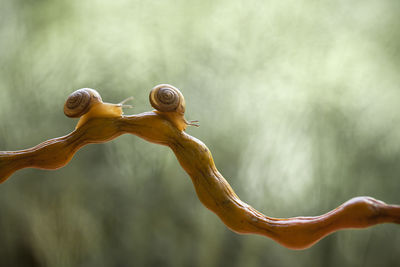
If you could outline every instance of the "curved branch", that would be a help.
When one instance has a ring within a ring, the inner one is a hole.
[[[299,217],[284,219],[273,218],[266,216],[240,200],[223,176],[217,170],[209,149],[199,140],[178,129],[174,123],[157,111],[116,118],[93,118],[71,133],[65,136],[49,140],[29,149],[11,152],[0,152],[0,182],[4,182],[13,173],[20,169],[29,167],[45,169],[56,169],[66,165],[80,148],[88,144],[106,142],[126,133],[133,134],[150,142],[170,147],[175,154],[180,164],[191,178],[200,201],[209,209],[215,213],[229,228],[238,233],[260,234],[269,237],[284,246],[293,249],[304,249],[312,245],[325,236],[340,229],[351,228],[363,228],[382,223],[395,223],[400,224],[400,206],[387,204],[369,197],[359,197],[351,199],[335,209],[323,215],[314,217]]]

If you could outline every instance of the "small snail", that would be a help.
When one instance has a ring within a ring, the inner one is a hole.
[[[69,95],[64,105],[64,114],[69,117],[76,118],[81,117],[76,127],[76,129],[83,125],[89,118],[98,117],[118,117],[122,116],[123,112],[122,108],[132,107],[129,105],[124,105],[124,103],[132,99],[132,97],[130,97],[117,104],[108,103],[104,103],[100,95],[96,90],[88,88],[83,88],[77,90]]]
[[[185,130],[188,125],[199,127],[197,120],[188,122],[184,117],[185,107],[185,100],[182,93],[175,87],[171,85],[167,84],[161,84],[154,87],[151,91],[149,96],[149,100],[152,107],[156,109],[158,114],[162,115],[170,120],[177,128],[181,130]]]
[[[175,87],[171,85],[165,84],[161,84],[154,87],[151,91],[149,97],[150,102],[152,106],[157,110],[163,112],[177,112],[183,114],[185,111],[185,101],[183,96],[181,92]]]

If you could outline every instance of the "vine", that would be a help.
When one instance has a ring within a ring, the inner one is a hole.
[[[150,142],[167,146],[171,148],[183,169],[188,173],[192,180],[198,197],[205,206],[212,211],[232,230],[238,233],[263,235],[271,238],[285,247],[293,249],[304,249],[310,247],[322,238],[335,231],[348,228],[363,228],[382,223],[393,223],[400,224],[400,205],[390,205],[370,197],[356,197],[346,202],[335,209],[323,215],[312,217],[298,217],[283,219],[269,217],[261,213],[239,199],[229,184],[216,168],[211,153],[204,143],[184,131],[189,124],[197,126],[196,121],[189,122],[184,119],[185,103],[182,94],[174,86],[164,84],[154,87],[150,95],[150,100],[152,105],[156,110],[135,115],[122,115],[123,103],[117,104],[103,103],[100,96],[92,92],[90,96],[81,97],[71,94],[69,100],[68,109],[75,105],[82,108],[83,104],[80,99],[94,100],[85,110],[75,130],[67,135],[46,141],[34,147],[25,150],[0,152],[0,182],[4,182],[8,178],[16,171],[23,168],[57,169],[66,165],[80,148],[88,144],[106,142],[126,133],[133,134]],[[156,102],[158,97],[163,105],[173,103],[175,108],[168,107],[166,111]],[[181,98],[176,101],[175,97]]]

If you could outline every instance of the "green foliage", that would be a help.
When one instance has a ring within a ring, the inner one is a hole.
[[[400,130],[400,40],[399,1],[377,1],[293,1],[230,0],[214,1],[79,1],[75,0],[45,1],[2,0],[0,11],[0,150],[16,150],[31,147],[50,138],[65,135],[73,129],[76,121],[64,116],[62,110],[65,99],[75,89],[89,87],[97,89],[106,102],[117,102],[131,95],[135,97],[133,110],[125,113],[138,113],[149,110],[148,93],[157,83],[170,83],[181,89],[187,101],[187,119],[199,119],[202,127],[188,129],[189,133],[202,140],[212,151],[217,166],[243,200],[272,217],[286,217],[321,214],[358,195],[369,195],[387,202],[400,204],[399,184]],[[291,251],[264,237],[238,235],[230,231],[198,201],[190,180],[168,148],[150,144],[136,137],[126,135],[106,144],[90,145],[82,149],[67,166],[56,171],[29,169],[19,171],[0,187],[0,266],[314,266],[396,266],[400,264],[400,228],[396,225],[382,225],[362,231],[343,231],[330,236],[306,251]]]

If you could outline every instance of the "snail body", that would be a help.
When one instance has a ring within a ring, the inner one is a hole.
[[[124,114],[122,108],[129,106],[123,104],[127,99],[118,104],[108,103],[103,102],[101,96],[96,90],[88,88],[83,88],[77,90],[69,95],[64,105],[64,114],[69,117],[74,118],[81,117],[76,126],[76,130],[80,127],[85,123],[91,118],[100,117],[110,118],[111,117],[120,117]]]

